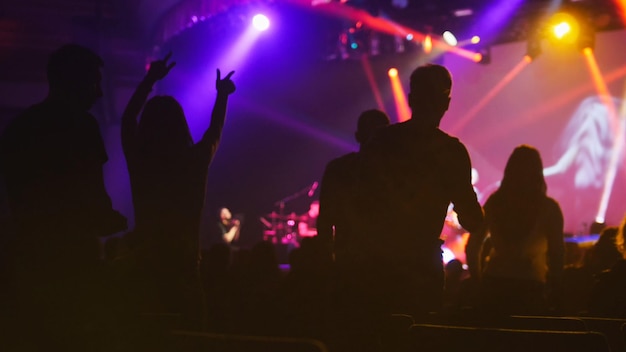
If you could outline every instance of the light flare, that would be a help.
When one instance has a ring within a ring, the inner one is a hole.
[[[388,71],[393,94],[397,112],[398,122],[403,122],[409,120],[411,117],[411,113],[408,104],[406,94],[403,88],[399,78],[397,69],[393,68]]]
[[[596,217],[596,221],[605,217],[608,207],[617,172],[620,165],[620,160],[624,151],[624,142],[626,131],[626,85],[625,83],[623,97],[616,123],[618,128],[614,130],[614,140],[606,172],[602,194],[598,210]]]
[[[368,55],[363,55],[361,59],[362,66],[366,76],[377,104],[379,110],[384,111],[384,105],[380,90],[377,85]]]
[[[592,48],[585,48],[583,51],[584,56],[598,95],[600,99],[605,106],[609,115],[611,129],[615,132],[618,128],[618,119],[617,112],[605,81],[601,73],[593,52]]]

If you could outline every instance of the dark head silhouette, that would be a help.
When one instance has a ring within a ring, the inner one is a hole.
[[[359,117],[357,125],[357,130],[355,134],[356,141],[360,144],[365,143],[371,139],[377,129],[390,124],[389,118],[384,112],[377,109],[371,109],[363,112]]]
[[[514,192],[531,196],[542,196],[546,194],[546,185],[543,174],[543,166],[541,157],[538,150],[528,145],[522,145],[515,148],[506,165],[502,182],[500,189],[505,192]]]
[[[506,199],[502,206],[493,209],[494,219],[498,219],[499,226],[508,228],[508,231],[504,231],[503,236],[522,239],[523,235],[532,233],[531,229],[534,225],[539,212],[540,200],[546,196],[547,187],[543,175],[543,169],[541,157],[538,150],[528,145],[521,145],[514,150],[507,162],[500,188],[495,194],[499,198]]]
[[[49,99],[62,102],[69,105],[77,110],[87,110],[91,108],[98,98],[102,97],[101,80],[102,79],[100,69],[103,65],[103,61],[98,55],[88,48],[74,44],[69,44],[63,46],[51,54],[48,61],[47,68],[47,74],[49,86]]]
[[[418,118],[428,124],[432,124],[438,126],[442,117],[449,107],[452,82],[451,74],[444,66],[433,64],[428,64],[419,67],[412,72],[410,79],[410,91],[408,95],[408,102],[413,111],[413,116]]]
[[[176,154],[191,147],[193,143],[187,122],[184,114],[183,109],[176,99],[170,96],[155,96],[147,102],[141,117],[138,127],[138,141],[142,150],[150,153],[159,154]]]

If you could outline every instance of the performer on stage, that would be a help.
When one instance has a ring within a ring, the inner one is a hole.
[[[240,233],[241,225],[241,221],[238,219],[233,217],[229,209],[225,207],[220,209],[220,220],[217,225],[221,236],[221,240],[225,243],[231,246],[238,241]]]

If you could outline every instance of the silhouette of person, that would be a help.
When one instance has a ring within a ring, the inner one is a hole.
[[[483,230],[483,213],[471,183],[471,161],[466,148],[460,141],[439,129],[440,121],[449,107],[452,79],[448,70],[440,65],[428,64],[416,68],[411,75],[408,99],[413,114],[410,120],[380,129],[371,141],[362,147],[357,197],[355,203],[358,240],[351,241],[347,250],[355,270],[366,285],[363,290],[375,295],[371,299],[381,303],[380,308],[387,312],[417,314],[441,309],[444,280],[444,275],[440,235],[449,205],[453,203],[461,226],[471,232]]]
[[[208,167],[217,148],[225,118],[228,96],[235,91],[235,86],[231,79],[232,71],[222,80],[218,69],[216,83],[217,95],[211,117],[210,125],[200,141],[194,145],[183,110],[179,103],[172,96],[156,96],[145,102],[154,84],[166,76],[175,65],[169,52],[163,59],[152,62],[146,75],[132,96],[123,114],[122,121],[122,144],[128,167],[135,211],[135,229],[134,233],[135,253],[149,270],[157,286],[155,292],[161,295],[162,309],[169,312],[177,312],[190,319],[195,319],[200,310],[191,303],[200,301],[198,277],[199,253],[199,227],[204,198]],[[142,110],[141,119],[137,124],[137,117]],[[189,299],[189,295],[194,295],[194,299]]]
[[[318,236],[334,254],[335,260],[340,262],[345,251],[345,243],[350,241],[350,238],[354,236],[347,212],[353,205],[350,203],[358,175],[359,152],[352,152],[332,160],[326,166],[320,188],[319,211],[316,224]],[[389,125],[390,121],[388,116],[382,111],[372,108],[361,113],[358,119],[355,139],[361,146],[371,139],[374,134],[379,128]]]
[[[622,258],[613,264],[611,268],[597,275],[597,279],[591,291],[588,313],[594,316],[617,318],[626,318],[626,285],[623,284],[626,280],[626,215],[620,225],[615,238],[615,242],[618,249],[622,255]]]
[[[97,301],[86,288],[91,279],[95,281],[99,255],[98,237],[118,233],[126,228],[126,219],[114,210],[103,181],[103,165],[108,159],[97,121],[88,111],[102,95],[100,67],[104,64],[100,57],[90,49],[74,44],[68,44],[59,48],[50,55],[47,65],[48,95],[43,101],[30,107],[11,122],[2,137],[0,150],[2,169],[6,184],[9,206],[17,228],[17,238],[13,247],[14,287],[18,298],[18,309],[33,312],[37,317],[26,317],[50,323],[55,339],[67,337],[61,328],[87,316],[87,305]],[[58,318],[64,316],[64,324],[59,324]]]
[[[547,196],[541,157],[537,149],[523,144],[515,149],[508,160],[500,187],[495,193],[490,196],[484,206],[487,229],[490,235],[491,247],[482,275],[484,308],[501,313],[539,313],[548,307],[544,296],[545,284],[556,293],[561,280],[564,262],[563,216],[559,204],[553,199]],[[471,234],[469,248],[477,248],[482,242],[482,237]],[[470,252],[473,256],[478,251]]]

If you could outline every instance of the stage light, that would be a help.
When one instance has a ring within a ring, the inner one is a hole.
[[[351,49],[355,50],[358,49],[359,46],[358,45],[356,42],[352,42],[350,45]]]
[[[458,40],[457,39],[453,33],[449,31],[445,31],[442,35],[443,38],[446,43],[451,46],[455,46],[458,44]]]
[[[566,22],[561,22],[559,23],[553,27],[553,32],[556,38],[559,39],[563,38],[563,37],[571,31],[571,26]]]
[[[411,112],[408,105],[407,100],[407,96],[405,92],[398,76],[398,70],[395,68],[390,68],[388,72],[389,77],[396,107],[398,122],[403,122],[409,120],[411,116]]]
[[[428,54],[428,53],[432,52],[433,46],[432,38],[430,35],[426,35],[422,43],[424,52]]]
[[[269,20],[265,15],[261,14],[258,14],[253,17],[252,22],[253,26],[258,30],[260,31],[264,31],[268,29],[270,25],[270,21]]]
[[[480,41],[480,37],[478,36],[473,36],[470,40],[471,43],[474,44],[478,44]]]
[[[531,61],[537,58],[542,52],[541,42],[538,37],[534,37],[530,36],[527,42],[526,55],[530,60]]]
[[[408,35],[407,33],[406,40],[410,41],[413,40],[414,36],[412,33],[409,33]]]
[[[580,25],[576,17],[569,13],[565,12],[558,12],[549,19],[548,24],[549,37],[555,42],[574,43],[578,38],[580,31]]]
[[[491,62],[491,50],[490,46],[489,46],[481,48],[477,53],[474,54],[473,61],[474,61],[481,64],[490,64]]]

